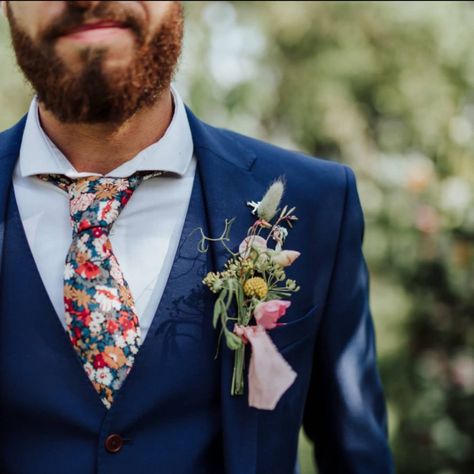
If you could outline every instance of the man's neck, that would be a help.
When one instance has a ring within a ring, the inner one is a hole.
[[[143,149],[160,139],[166,131],[172,119],[173,113],[173,102],[170,90],[162,95],[152,107],[140,110],[132,117],[121,125],[104,124],[62,123],[39,102],[39,115],[42,127],[48,136],[67,158],[75,169],[80,172],[89,172],[106,174],[131,159]]]

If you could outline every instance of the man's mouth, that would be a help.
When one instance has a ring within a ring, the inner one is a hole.
[[[128,26],[121,22],[109,20],[96,20],[96,21],[84,23],[66,31],[59,38],[74,40],[82,42],[96,42],[113,37],[113,36],[129,31]]]

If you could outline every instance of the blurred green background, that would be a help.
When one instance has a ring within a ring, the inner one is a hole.
[[[468,2],[214,2],[186,2],[187,19],[185,49],[176,83],[187,103],[203,120],[316,156],[348,163],[356,172],[366,219],[365,251],[372,277],[371,300],[378,337],[379,363],[388,401],[391,444],[399,474],[470,474],[474,472],[474,159],[474,4]],[[0,129],[10,126],[26,111],[32,94],[14,65],[5,19],[0,20]],[[303,474],[316,473],[311,457],[311,447],[302,432],[300,454]]]

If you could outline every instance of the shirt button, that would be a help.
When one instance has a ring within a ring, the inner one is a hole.
[[[123,445],[124,441],[122,437],[120,435],[116,434],[111,434],[106,438],[105,442],[105,446],[106,450],[110,453],[116,453],[120,451]]]

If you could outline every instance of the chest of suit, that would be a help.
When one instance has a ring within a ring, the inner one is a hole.
[[[214,358],[218,338],[208,319],[212,311],[213,299],[200,282],[210,267],[209,255],[197,252],[198,233],[190,233],[197,227],[207,227],[199,174],[196,173],[191,200],[174,263],[159,306],[131,371],[110,410],[104,408],[79,361],[46,293],[27,243],[13,193],[9,195],[0,286],[1,295],[0,304],[0,416],[1,422],[0,467],[1,472],[36,473],[96,473],[145,472],[152,467],[158,472],[221,472],[221,427],[219,407],[219,363]],[[110,437],[118,434],[119,450],[113,454],[110,449]]]

